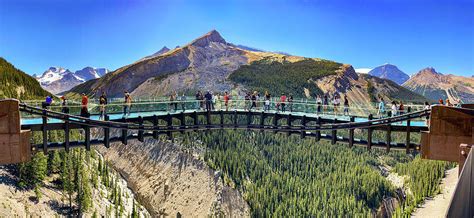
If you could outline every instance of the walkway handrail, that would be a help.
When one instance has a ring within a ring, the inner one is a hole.
[[[170,129],[160,128],[166,126],[157,126],[141,124],[128,123],[109,121],[94,120],[89,118],[73,115],[63,113],[40,108],[33,107],[23,103],[19,105],[21,111],[34,114],[65,121],[66,119],[71,123],[92,127],[112,128],[134,130],[144,130],[155,131],[157,130],[166,131]],[[430,110],[423,110],[396,116],[360,122],[334,123],[326,124],[322,124],[318,126],[308,126],[306,127],[298,126],[289,127],[288,130],[301,130],[310,131],[329,130],[348,129],[376,127],[396,123],[427,116],[430,114]]]

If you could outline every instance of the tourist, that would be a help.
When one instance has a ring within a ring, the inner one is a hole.
[[[333,107],[334,107],[333,109],[334,115],[337,115],[339,109],[340,101],[338,94],[336,93],[333,98]]]
[[[82,117],[86,117],[86,118],[90,117],[90,115],[88,111],[88,98],[85,93],[82,93],[81,108],[81,115]]]
[[[171,93],[169,97],[169,108],[170,112],[172,110],[176,111],[177,110],[176,95],[175,93]]]
[[[285,104],[287,103],[285,103],[287,99],[287,98],[286,96],[283,92],[280,98],[280,103],[281,111],[284,112],[285,112],[285,108],[286,110],[285,106],[286,106]]]
[[[257,106],[257,91],[253,91],[255,92],[251,95],[251,106],[249,110],[250,111],[254,108],[258,107]]]
[[[294,101],[292,94],[290,94],[287,101],[288,103],[289,109],[291,113],[293,110],[293,99]]]
[[[217,100],[217,96],[211,91],[210,93],[212,97],[211,102],[211,110],[215,110],[216,109],[215,105],[216,107]]]
[[[129,92],[128,91],[124,91],[124,110],[123,117],[127,117],[131,114],[130,113],[132,102],[132,98]]]
[[[384,100],[385,99],[381,98],[379,103],[378,106],[378,110],[377,114],[379,117],[383,117],[385,113],[385,105]]]
[[[321,107],[322,103],[322,99],[320,95],[317,95],[316,100],[317,108],[317,112],[318,114],[321,113],[322,105]]]
[[[62,96],[61,99],[62,103],[61,101],[61,109],[62,113],[66,113],[65,114],[69,113],[68,101],[66,97],[64,96]]]
[[[446,102],[446,106],[452,107],[454,105],[452,104],[451,103],[449,99],[445,99],[447,100],[444,102]]]
[[[391,115],[392,117],[397,116],[398,113],[397,112],[398,108],[396,102],[394,101],[392,101],[391,111]]]
[[[399,115],[403,115],[404,113],[404,106],[403,101],[400,101],[399,110],[398,111]]]
[[[323,98],[323,112],[326,112],[327,111],[327,107],[329,103],[327,94],[325,94]]]
[[[50,106],[51,106],[53,102],[53,98],[52,97],[48,95],[47,97],[46,95],[45,102],[42,103],[42,108],[46,109]]]
[[[219,92],[218,92],[214,95],[213,100],[215,105],[215,109],[217,110],[221,110],[222,109],[222,105]]]
[[[197,91],[199,92],[196,92],[195,96],[196,104],[196,108],[197,110],[201,108],[202,108],[201,99],[201,91]]]
[[[228,93],[227,90],[224,94],[224,101],[225,107],[226,109],[224,110],[228,111],[229,102],[230,98]]]
[[[344,112],[343,112],[345,116],[349,116],[349,102],[346,94],[344,97]]]
[[[106,106],[108,102],[107,99],[105,92],[102,92],[102,94],[99,99],[100,111],[99,121],[100,120],[104,120],[105,119],[106,111]]]
[[[211,107],[212,95],[210,91],[207,91],[207,92],[204,97],[205,99],[206,109],[207,111],[211,111],[212,108]]]
[[[271,96],[268,92],[267,90],[265,93],[265,95],[264,110],[267,111],[271,110],[270,109],[270,104]]]
[[[181,98],[180,97],[182,111],[184,112],[186,110],[185,106],[186,108],[186,97],[184,92],[183,91]]]
[[[430,104],[426,101],[424,105],[424,110],[429,110],[431,109]],[[426,124],[429,128],[430,120],[430,115],[428,114],[425,119],[426,119]]]
[[[438,101],[439,105],[444,105],[444,103],[442,99],[438,99],[440,100]]]

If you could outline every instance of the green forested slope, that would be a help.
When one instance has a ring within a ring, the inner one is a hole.
[[[307,59],[293,63],[289,62],[279,62],[266,59],[252,62],[250,65],[243,65],[229,76],[229,79],[236,83],[242,84],[249,88],[249,90],[256,90],[263,94],[265,90],[279,95],[281,93],[292,94],[296,97],[304,97],[304,88],[307,88],[313,92],[312,95],[320,92],[319,88],[314,83],[307,80],[314,79],[337,73],[335,72],[342,64],[331,61],[323,60],[318,61],[311,59]]]
[[[184,137],[184,144],[195,146],[195,141],[201,141],[206,148],[205,159],[211,167],[223,172],[224,181],[241,191],[245,199],[251,207],[252,216],[257,217],[332,217],[343,214],[360,217],[372,216],[379,207],[382,200],[387,197],[401,198],[395,194],[395,189],[386,178],[382,176],[378,167],[383,165],[396,166],[398,172],[402,175],[408,174],[406,168],[418,168],[417,175],[407,182],[419,199],[433,194],[433,186],[437,184],[444,174],[444,170],[451,165],[445,162],[421,160],[417,158],[413,162],[413,157],[402,152],[393,151],[387,155],[382,151],[375,149],[368,151],[364,148],[355,147],[351,149],[344,145],[331,145],[325,141],[317,142],[312,139],[304,139],[278,134],[238,131],[223,131]],[[404,213],[409,214],[416,205],[421,203],[412,201],[412,195],[408,199],[403,208],[398,208],[398,215]],[[434,184],[432,186],[417,184]]]
[[[0,99],[5,98],[14,98],[22,100],[42,99],[46,96],[51,94],[43,89],[37,80],[16,68],[10,63],[4,59],[5,58],[0,57]]]

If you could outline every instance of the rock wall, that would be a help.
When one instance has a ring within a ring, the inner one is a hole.
[[[168,216],[175,217],[178,213],[185,217],[204,217],[222,215],[226,217],[248,217],[250,213],[249,207],[238,191],[224,185],[219,172],[210,169],[195,151],[186,150],[179,145],[166,140],[156,140],[149,138],[142,143],[136,140],[130,140],[126,146],[121,143],[113,143],[109,149],[101,146],[96,149],[108,160],[113,167],[121,173],[137,196],[141,204],[145,206],[153,217],[159,217]]]

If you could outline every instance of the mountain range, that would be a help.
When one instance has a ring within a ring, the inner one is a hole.
[[[396,66],[391,64],[386,64],[379,66],[369,71],[368,74],[374,76],[381,78],[388,79],[393,81],[400,85],[402,84],[410,78],[409,75],[406,74],[402,71]]]
[[[470,103],[474,102],[474,77],[466,77],[453,75],[451,74],[445,75],[438,72],[432,67],[428,67],[419,71],[419,72],[415,74],[407,81],[402,85],[405,87],[428,98],[435,100],[442,99],[444,100],[449,99],[452,103],[456,103],[460,102],[465,103]]]
[[[75,86],[92,79],[96,79],[101,77],[108,73],[108,70],[104,68],[100,68],[86,67],[80,70],[73,72],[67,69],[60,67],[51,67],[40,76],[35,77],[40,83],[43,88],[50,92],[54,94],[59,94],[69,90]]]
[[[147,57],[113,71],[98,79],[91,80],[75,87],[67,94],[72,98],[83,92],[91,96],[98,96],[103,90],[111,97],[121,97],[124,91],[129,91],[134,96],[142,97],[165,96],[175,92],[192,95],[198,90],[204,91],[211,90],[216,92],[231,91],[240,94],[247,91],[258,90],[262,92],[268,90],[274,95],[279,95],[281,90],[298,97],[327,93],[331,96],[337,93],[346,94],[353,103],[366,103],[381,98],[388,99],[407,99],[420,102],[427,99],[404,88],[389,80],[382,79],[368,75],[361,75],[356,73],[351,65],[317,58],[310,58],[288,55],[275,52],[266,52],[254,49],[247,50],[245,46],[237,46],[227,42],[217,31],[213,30],[187,44],[161,54]]]

